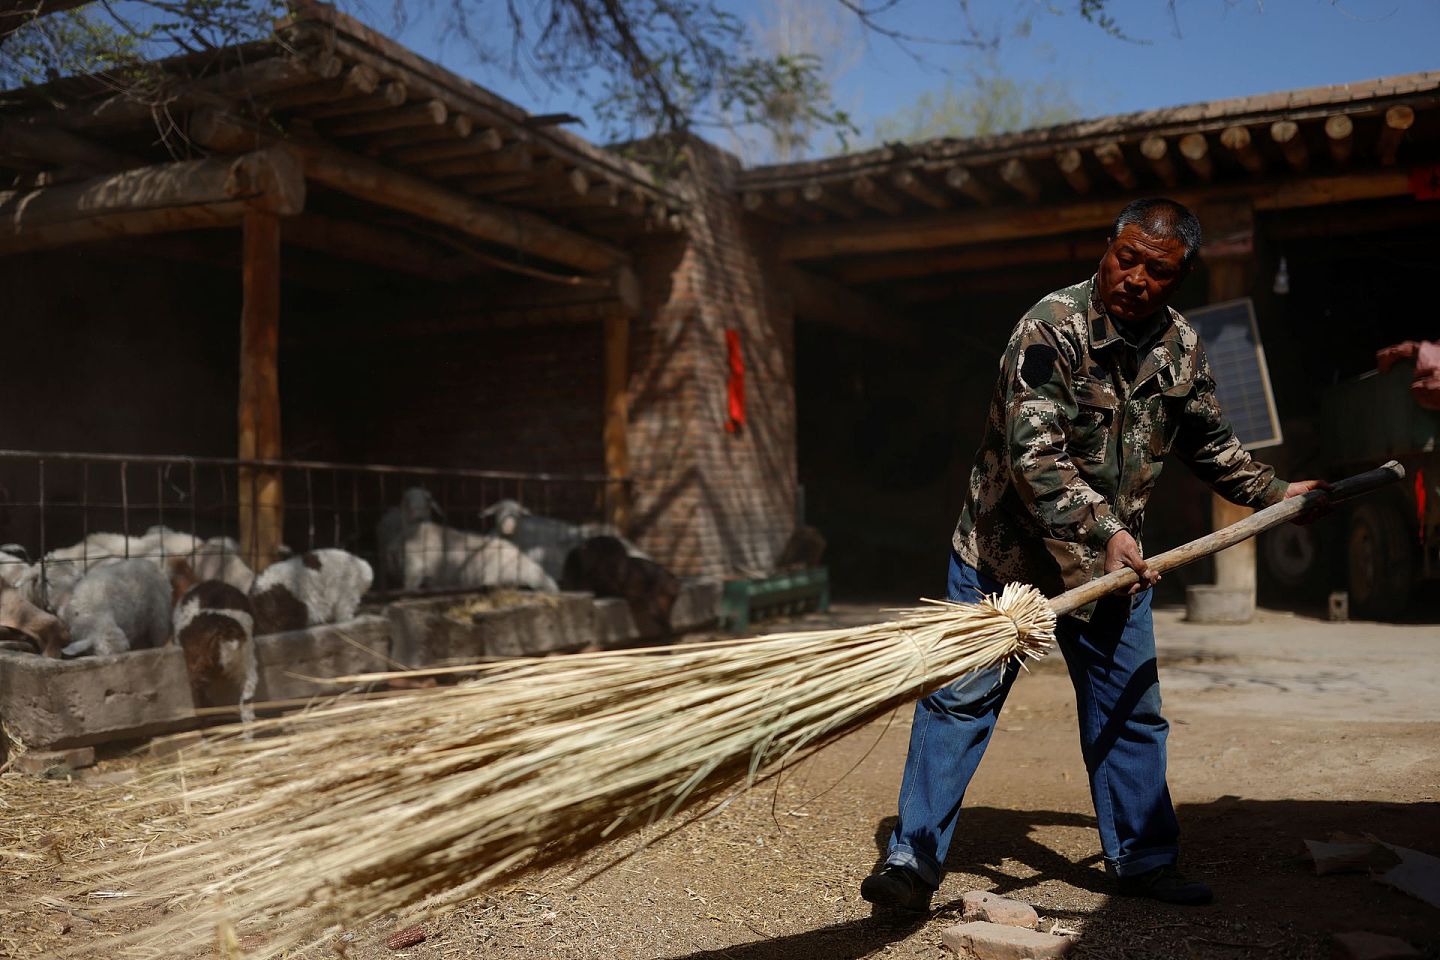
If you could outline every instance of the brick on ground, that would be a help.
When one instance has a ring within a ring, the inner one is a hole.
[[[1334,957],[1338,960],[1406,960],[1423,956],[1420,951],[1404,940],[1391,936],[1362,931],[1335,934]]]
[[[977,920],[1010,926],[1033,929],[1038,928],[1039,918],[1032,906],[1023,902],[982,891],[968,891],[962,897],[962,918],[966,920]]]
[[[972,921],[947,928],[942,933],[942,939],[946,946],[962,957],[983,960],[1045,960],[1065,956],[1075,944],[1075,938],[1068,936],[1057,936],[1033,930],[984,921]]]

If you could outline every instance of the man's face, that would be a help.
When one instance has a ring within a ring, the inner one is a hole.
[[[1127,224],[1112,238],[1099,266],[1098,278],[1100,299],[1112,318],[1123,324],[1133,325],[1147,320],[1166,304],[1188,271],[1183,264],[1185,247],[1180,239],[1152,237],[1136,225]]]

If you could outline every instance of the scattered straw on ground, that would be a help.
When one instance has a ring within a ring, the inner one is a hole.
[[[187,951],[203,946],[230,917],[245,940],[264,937],[250,956],[263,959],[319,944],[336,932],[420,904],[442,910],[528,871],[555,863],[725,794],[924,690],[1013,656],[1041,656],[1053,638],[1054,616],[1044,598],[1031,588],[1011,586],[991,602],[974,605],[935,603],[886,624],[716,643],[514,661],[461,668],[482,673],[478,680],[378,702],[345,702],[257,725],[255,738],[218,737],[184,753],[182,782],[163,776],[136,783],[137,804],[189,805],[199,840],[115,865],[103,880],[128,896],[124,904],[164,904],[170,911],[127,947]]]

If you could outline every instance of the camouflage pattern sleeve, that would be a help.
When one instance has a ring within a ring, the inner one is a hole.
[[[1288,484],[1275,476],[1273,468],[1257,461],[1243,448],[1217,403],[1215,381],[1202,347],[1197,343],[1195,347],[1196,372],[1194,389],[1184,403],[1173,451],[1198,477],[1222,497],[1236,504],[1258,508],[1268,506],[1283,499]]]
[[[1079,411],[1073,388],[1072,369],[1077,360],[1073,347],[1048,324],[1029,317],[1020,324],[1010,342],[1003,363],[1007,386],[1006,419],[1008,464],[1013,484],[1025,506],[1052,539],[1102,546],[1124,526],[1114,514],[1106,498],[1085,481],[1067,449],[1067,437]]]

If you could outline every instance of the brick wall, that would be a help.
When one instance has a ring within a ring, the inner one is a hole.
[[[748,229],[730,186],[737,165],[735,159],[705,144],[693,143],[689,148],[689,176],[695,204],[682,237],[636,249],[636,267],[642,287],[642,313],[632,324],[629,439],[631,474],[635,478],[634,533],[656,558],[680,574],[719,574],[768,570],[794,526],[796,489],[793,317],[770,279],[776,274],[763,237]],[[745,369],[747,425],[736,433],[726,431],[729,364],[726,329],[739,330]]]

